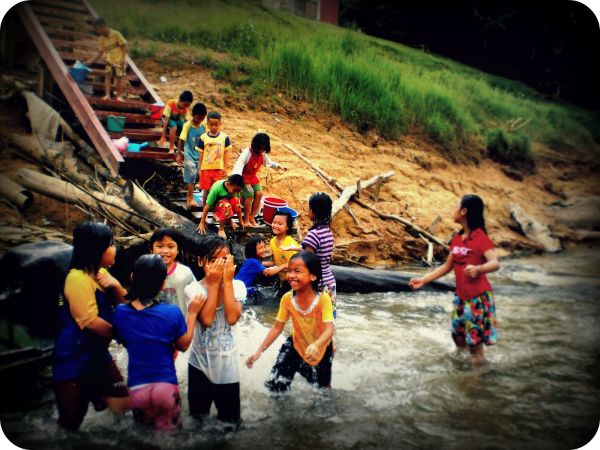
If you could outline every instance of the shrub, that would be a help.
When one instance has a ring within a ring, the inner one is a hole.
[[[487,147],[487,154],[493,160],[500,163],[511,166],[529,173],[535,171],[535,161],[530,140],[526,135],[520,134],[510,134],[501,129],[497,128],[489,131],[486,135]]]

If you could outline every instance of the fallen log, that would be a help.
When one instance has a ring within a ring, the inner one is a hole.
[[[0,175],[0,194],[4,196],[7,200],[22,210],[26,209],[32,204],[32,196],[31,192],[13,181],[4,175]]]
[[[358,188],[358,184],[354,184],[348,186],[343,189],[338,199],[333,202],[332,211],[332,216],[338,213],[342,208],[357,192]],[[360,181],[360,185],[361,191],[375,184],[381,183],[389,179],[394,175],[394,171],[389,171],[382,174],[374,176],[370,179],[365,181]]]

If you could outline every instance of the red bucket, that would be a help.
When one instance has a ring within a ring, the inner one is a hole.
[[[275,213],[278,208],[287,207],[288,203],[285,200],[273,197],[265,197],[263,200],[263,218],[266,223],[271,224],[274,217]]]
[[[150,106],[150,117],[153,119],[161,119],[165,104],[156,103],[151,105]]]

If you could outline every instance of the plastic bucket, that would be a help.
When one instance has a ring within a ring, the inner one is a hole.
[[[127,149],[128,152],[138,152],[145,147],[146,147],[150,144],[148,142],[144,142],[142,143],[129,143]]]
[[[110,115],[108,116],[107,117],[107,130],[113,132],[122,132],[125,124],[125,117],[121,116],[116,116]]]
[[[161,119],[162,115],[165,105],[161,103],[157,103],[150,105],[150,117],[153,119]]]
[[[263,218],[266,223],[271,224],[277,209],[287,207],[287,201],[278,198],[272,197],[265,197],[263,200]]]
[[[69,72],[73,78],[77,83],[81,83],[85,81],[86,75],[87,75],[89,71],[88,69],[79,68],[71,67],[73,68],[69,68]]]
[[[281,207],[277,208],[276,212],[278,213],[282,213],[285,212],[290,213],[293,219],[296,219],[299,215],[299,213],[295,210],[287,206],[285,207]]]

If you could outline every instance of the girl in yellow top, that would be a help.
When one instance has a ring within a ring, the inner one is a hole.
[[[287,293],[282,297],[277,317],[275,322],[257,351],[246,360],[247,368],[252,368],[253,364],[281,333],[288,319],[292,317],[293,329],[292,336],[285,341],[280,350],[278,356],[265,385],[270,391],[279,392],[289,390],[295,374],[300,373],[310,384],[320,387],[331,387],[331,371],[333,356],[331,340],[333,333],[333,313],[331,300],[326,292],[317,292],[321,274],[321,267],[318,258],[312,253],[303,251],[293,256],[288,263],[288,280],[293,291]]]
[[[275,266],[281,266],[288,263],[291,257],[297,253],[297,250],[285,250],[282,248],[295,248],[301,245],[289,234],[292,232],[294,219],[290,213],[286,211],[276,211],[271,225],[274,236],[270,241],[269,245]],[[279,297],[290,290],[291,288],[287,281],[287,270],[279,271],[280,284]]]

